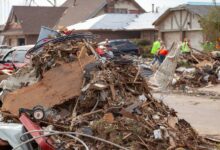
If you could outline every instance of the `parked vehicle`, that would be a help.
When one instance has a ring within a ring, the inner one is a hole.
[[[25,58],[25,56],[28,50],[32,48],[33,47],[35,46],[33,45],[24,45],[26,46],[22,46],[14,47],[5,54],[2,58],[0,62],[0,74],[5,74],[3,73],[9,74],[15,70],[16,69],[18,69],[22,67],[28,63],[29,63],[29,60]]]
[[[10,50],[11,52],[11,48],[0,48],[0,61]]]
[[[12,47],[5,45],[0,45],[0,49],[10,49]]]
[[[118,56],[124,54],[138,55],[139,53],[139,49],[135,44],[130,41],[126,39],[120,39],[116,40],[110,40],[106,42],[107,41],[104,41],[98,44],[100,48],[104,46],[108,51],[112,51],[115,56]]]

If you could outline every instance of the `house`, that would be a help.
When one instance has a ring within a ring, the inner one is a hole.
[[[145,12],[143,8],[134,0],[68,0],[60,7],[40,7],[18,6],[14,6],[11,11],[10,15],[1,35],[5,36],[4,40],[4,44],[7,44],[13,46],[28,44],[32,44],[36,43],[37,39],[41,26],[45,26],[50,28],[57,29],[61,26],[67,26],[101,15],[107,13],[132,14],[137,14]]]
[[[105,14],[86,20],[86,21],[75,24],[68,27],[69,30],[75,30],[75,32],[90,32],[94,34],[98,35],[98,37],[97,41],[102,41],[106,39],[106,38],[111,39],[131,39],[142,38],[146,39],[151,42],[156,39],[157,31],[152,24],[160,15],[159,13],[154,13],[132,14],[123,14],[107,13],[109,14]]]
[[[155,26],[159,31],[159,35],[165,43],[168,48],[171,47],[172,43],[175,41],[182,41],[185,37],[189,39],[192,46],[192,47],[197,49],[202,50],[202,45],[201,45],[206,39],[206,38],[203,34],[202,30],[203,30],[200,24],[200,18],[208,14],[211,8],[215,7],[214,6],[206,5],[196,5],[184,4],[186,5],[181,5],[174,8],[171,8],[166,11],[153,23]]]
[[[63,7],[67,7],[69,8],[65,11],[55,27],[56,30],[59,26],[69,26],[77,23],[83,21],[96,17],[103,14],[110,13],[129,14],[138,14],[143,13],[146,11],[134,0],[68,0],[61,6]]]
[[[32,44],[36,43],[39,33],[41,26],[46,26],[52,28],[54,27],[66,8],[64,7],[40,7],[20,6],[13,6],[13,7],[10,14],[6,24],[2,32],[1,33],[4,37],[4,44],[12,46],[23,45],[28,44]]]

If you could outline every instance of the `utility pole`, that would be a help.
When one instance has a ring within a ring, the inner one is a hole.
[[[212,0],[215,6],[217,5],[216,2],[216,0]]]

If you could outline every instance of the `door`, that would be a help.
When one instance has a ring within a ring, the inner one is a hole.
[[[201,31],[188,31],[186,32],[186,36],[190,41],[190,45],[193,46],[191,47],[199,50],[203,50],[202,44],[204,41],[203,42],[204,38],[203,40],[203,35]]]
[[[182,40],[180,39],[181,35],[180,32],[166,32],[162,33],[162,38],[163,36],[162,40],[164,41],[167,48],[168,49],[170,49],[174,41],[175,42],[179,42]]]

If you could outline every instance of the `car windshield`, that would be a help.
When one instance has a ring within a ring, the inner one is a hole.
[[[4,57],[2,56],[4,56],[12,49],[0,49],[0,59]]]
[[[18,63],[23,63],[25,59],[25,55],[27,51],[23,50],[17,50],[15,51],[14,51],[8,54],[5,59],[6,62],[13,62],[11,61]]]

